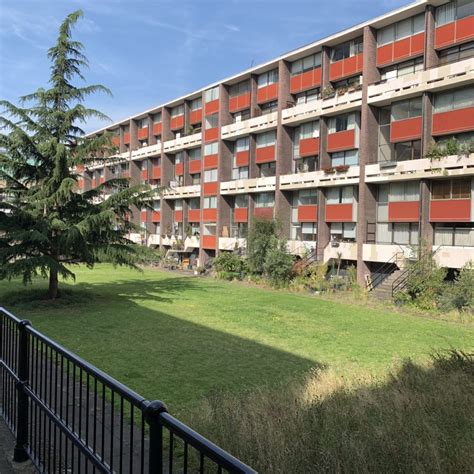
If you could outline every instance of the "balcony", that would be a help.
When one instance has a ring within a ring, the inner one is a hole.
[[[394,42],[393,42],[377,48],[377,66],[382,67],[418,56],[424,54],[424,46],[425,34],[423,32]]]
[[[358,147],[358,134],[355,129],[352,129],[328,134],[328,141],[327,148],[328,152],[335,152],[354,149]]]
[[[162,144],[160,143],[156,143],[158,144],[143,147],[138,149],[131,152],[131,156],[132,160],[140,160],[144,158],[160,155],[161,155],[162,148]],[[129,152],[128,154],[128,152],[124,154],[126,154],[128,159]]]
[[[404,262],[403,263],[404,259],[407,259],[412,256],[412,250],[407,246],[402,245],[380,244],[363,244],[363,260],[373,262],[386,262],[393,258],[397,254],[404,252],[397,260],[397,265],[401,266]]]
[[[200,197],[201,185],[189,185],[187,186],[181,186],[173,188],[168,188],[164,190],[163,195],[163,199],[170,199],[185,198]]]
[[[435,136],[457,133],[460,133],[474,130],[474,107],[463,108],[446,112],[433,114],[432,133]]]
[[[433,251],[437,251],[436,252],[434,257],[439,266],[450,268],[461,268],[468,263],[474,260],[474,247],[458,246],[442,246],[441,248],[437,247],[433,247]]]
[[[276,177],[267,177],[265,178],[259,178],[236,180],[224,182],[220,183],[220,195],[226,195],[241,194],[261,192],[271,191],[275,190],[276,181]]]
[[[331,243],[327,245],[324,251],[324,262],[328,262],[329,260],[334,259],[338,260],[340,258],[346,260],[357,260],[357,244],[354,242],[338,242],[338,246],[333,247]]]
[[[437,27],[435,31],[435,49],[441,49],[466,41],[474,39],[474,14],[465,18]]]
[[[201,145],[202,135],[201,133],[195,133],[197,134],[192,134],[164,142],[163,144],[163,148],[165,152],[169,152],[178,151],[184,149],[192,148]]]
[[[297,256],[303,257],[309,253],[315,250],[317,243],[316,241],[291,240],[290,240],[287,240],[287,249],[290,254]]]
[[[202,109],[198,109],[190,112],[190,124],[195,125],[193,124],[201,123],[202,121]]]
[[[396,79],[368,86],[368,103],[382,105],[405,98],[413,97],[427,91],[433,92],[447,88],[454,88],[471,84],[474,79],[474,63],[471,58],[465,60],[419,72],[415,74],[409,74]]]
[[[175,235],[169,236],[171,235],[165,235],[161,237],[161,244],[167,246],[176,246],[178,241],[182,240],[182,236],[180,235],[175,236]]]
[[[257,133],[262,130],[271,129],[277,127],[278,115],[277,111],[272,113],[263,115],[239,122],[221,127],[221,138],[227,140],[247,135],[251,133]]]
[[[200,248],[200,238],[197,236],[192,236],[190,237],[186,237],[184,241],[184,250],[187,251],[191,251],[196,248]]]
[[[329,173],[322,171],[317,171],[305,173],[299,173],[284,175],[280,175],[280,190],[292,190],[310,188],[358,184],[359,180],[359,174],[360,170],[359,166],[352,166],[345,172],[339,172]]]
[[[474,175],[474,153],[469,156],[450,156],[437,160],[423,159],[382,164],[376,164],[366,165],[365,170],[366,175],[365,182],[380,182],[402,180],[407,180],[428,178],[439,178],[451,176],[465,176]]]
[[[220,250],[224,250],[231,251],[240,248],[245,248],[246,246],[246,239],[242,238],[226,237],[219,237],[219,248]]]
[[[147,240],[147,244],[148,246],[155,245],[160,245],[161,243],[161,239],[159,234],[149,234]]]
[[[178,115],[180,116],[172,117],[170,120],[170,126],[171,130],[179,130],[183,128],[184,128],[184,115]]]
[[[278,98],[278,83],[274,83],[263,87],[258,88],[257,93],[257,103],[259,104],[275,100]]]

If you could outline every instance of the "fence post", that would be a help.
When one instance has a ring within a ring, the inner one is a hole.
[[[28,334],[26,330],[27,326],[31,325],[30,321],[26,320],[21,320],[18,325],[19,334],[18,343],[18,373],[17,375],[19,380],[16,385],[17,393],[17,424],[16,443],[14,449],[13,461],[18,462],[23,462],[29,459],[26,448],[28,441],[29,418],[28,407],[28,397],[23,387],[28,383],[29,371],[29,362],[28,355],[29,351],[28,344]]]
[[[162,402],[157,400],[148,403],[144,411],[145,419],[150,427],[149,463],[149,474],[163,474],[163,427],[160,421],[160,414],[164,412],[168,412],[166,405]]]

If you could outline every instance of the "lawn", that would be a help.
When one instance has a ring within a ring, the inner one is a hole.
[[[244,284],[215,281],[209,278],[190,277],[154,270],[137,271],[101,265],[92,270],[77,268],[77,282],[61,285],[69,290],[64,300],[53,303],[28,301],[28,296],[47,284],[41,280],[35,281],[32,287],[23,288],[20,282],[1,282],[0,303],[22,318],[29,318],[36,327],[146,397],[165,401],[174,414],[186,411],[205,396],[220,388],[235,394],[245,388],[276,383],[309,371],[312,367],[327,367],[342,375],[360,371],[383,374],[397,361],[407,358],[423,362],[435,351],[452,348],[472,350],[474,343],[472,326],[323,300],[309,296],[250,287]]]

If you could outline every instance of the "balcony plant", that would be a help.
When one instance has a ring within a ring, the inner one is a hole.
[[[324,88],[322,92],[322,96],[323,100],[331,98],[335,96],[335,90],[333,86],[331,85],[329,85]]]
[[[336,171],[337,170],[333,167],[326,167],[328,168],[323,168],[322,171],[326,174],[334,174]]]
[[[347,172],[349,169],[349,165],[340,165],[335,167],[336,172],[339,173]]]

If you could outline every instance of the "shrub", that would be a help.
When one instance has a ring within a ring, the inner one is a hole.
[[[226,280],[241,279],[242,275],[245,270],[245,261],[237,254],[233,252],[223,252],[218,255],[214,260],[213,265],[218,277]]]
[[[256,274],[260,275],[264,273],[264,266],[268,251],[272,245],[275,245],[275,240],[277,237],[277,232],[278,228],[277,223],[273,220],[258,219],[254,218],[251,224],[248,232],[247,245],[248,267],[250,272]]]
[[[271,285],[277,288],[285,287],[288,286],[292,276],[292,270],[294,261],[292,256],[288,252],[286,246],[286,242],[282,241],[279,241],[274,237],[272,242],[269,244],[264,264],[264,271]]]
[[[470,262],[463,267],[453,283],[447,283],[444,287],[439,299],[439,306],[442,311],[449,311],[455,309],[459,311],[474,311],[474,266],[472,262]]]
[[[165,258],[166,250],[164,249],[157,249],[145,246],[137,246],[138,263],[142,265],[157,265],[161,263]]]

